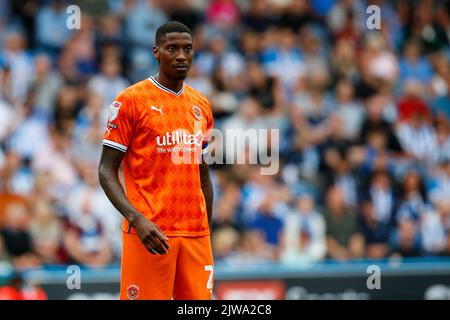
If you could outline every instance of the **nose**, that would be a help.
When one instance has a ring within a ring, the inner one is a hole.
[[[176,61],[179,62],[184,62],[186,61],[186,57],[184,51],[185,50],[179,50],[177,55],[176,57]]]

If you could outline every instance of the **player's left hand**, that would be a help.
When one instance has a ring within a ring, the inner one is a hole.
[[[168,239],[157,225],[143,216],[139,216],[139,218],[134,221],[133,226],[141,240],[141,241],[150,253],[155,254],[166,254],[170,248],[168,243]]]

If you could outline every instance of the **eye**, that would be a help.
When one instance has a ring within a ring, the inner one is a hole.
[[[186,50],[185,51],[188,53],[190,53],[192,51],[192,47],[188,47],[184,49]]]
[[[168,48],[168,50],[171,54],[172,53],[176,51],[176,48],[172,46]]]

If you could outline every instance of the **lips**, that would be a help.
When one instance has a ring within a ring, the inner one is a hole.
[[[178,70],[186,70],[188,69],[188,65],[183,64],[181,65],[174,65],[174,68]]]

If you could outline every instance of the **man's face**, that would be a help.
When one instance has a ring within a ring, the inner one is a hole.
[[[163,39],[153,48],[153,53],[159,64],[160,71],[168,75],[169,77],[182,80],[186,78],[192,63],[193,53],[193,44],[192,37],[187,33],[173,32],[175,33],[167,33]]]

